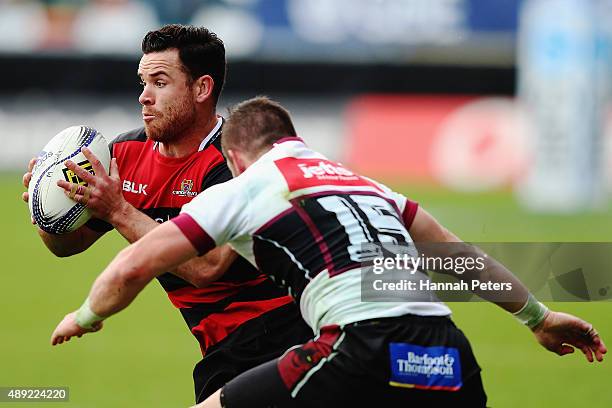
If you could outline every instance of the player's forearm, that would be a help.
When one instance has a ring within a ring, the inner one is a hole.
[[[485,253],[479,248],[471,244],[458,241],[454,236],[452,240],[445,241],[443,237],[438,237],[435,242],[415,242],[418,252],[425,257],[424,268],[430,271],[452,276],[465,283],[468,289],[483,299],[494,303],[512,313],[519,311],[527,300],[529,292],[519,279],[500,263]],[[465,265],[461,267],[448,267],[447,264],[454,265]]]
[[[45,246],[55,255],[59,257],[68,257],[82,252],[91,246],[103,233],[98,233],[84,226],[70,233],[60,235],[47,233],[39,228],[38,229],[38,233]]]
[[[79,237],[80,235],[77,231],[63,235],[55,235],[47,233],[39,228],[38,233],[45,246],[55,255],[59,257],[66,257],[81,252],[77,246],[80,241]]]
[[[443,270],[436,271],[442,273],[451,274],[461,280],[467,281],[468,287],[472,288],[471,281],[490,282],[494,284],[503,284],[505,290],[481,290],[479,285],[473,292],[484,299],[492,302],[512,313],[518,311],[526,303],[529,293],[526,287],[506,268],[494,259],[488,256],[480,249],[470,244],[462,242],[460,238],[455,235],[439,223],[427,211],[419,207],[409,232],[420,251],[429,257],[440,258],[450,257],[455,258],[471,258],[475,261],[479,257],[484,263],[484,268],[466,268],[465,272],[460,274],[453,271]]]
[[[174,223],[166,223],[147,234],[140,240],[121,251],[96,280],[90,292],[88,307],[92,313],[104,319],[120,311],[129,305],[143,288],[153,279],[166,271],[174,268],[196,255],[197,251]]]
[[[213,250],[203,256],[194,258],[182,264],[178,267],[172,273],[191,283],[197,287],[204,287],[220,278],[226,272],[230,265],[234,262],[238,255],[233,251],[229,245],[226,245]]]
[[[159,225],[156,221],[152,219],[145,214],[126,202],[121,209],[112,214],[109,220],[108,220],[119,233],[130,243],[134,243]]]
[[[216,280],[225,272],[235,257],[230,254],[230,251],[223,252],[224,256],[220,256],[219,250],[214,251],[201,257],[194,258],[175,269],[172,273],[176,275],[197,287],[203,287]],[[133,243],[140,239],[152,230],[161,225],[126,202],[122,209],[114,213],[109,221],[115,228],[128,242]]]
[[[98,278],[96,279],[89,295],[90,306],[92,311],[97,315],[106,318],[120,311],[129,305],[143,288],[153,279],[154,275],[146,270],[147,266],[134,257],[134,246],[132,245],[121,251]]]
[[[517,277],[502,264],[493,258],[487,255],[479,248],[470,244],[453,242],[448,244],[452,254],[446,254],[456,258],[464,258],[481,259],[483,266],[482,268],[469,268],[460,274],[456,272],[442,271],[441,272],[452,275],[467,283],[469,288],[475,288],[471,291],[480,297],[493,303],[511,313],[519,311],[525,304],[529,295],[529,291]],[[472,281],[477,281],[484,285],[473,286]],[[495,289],[496,286],[501,289]]]

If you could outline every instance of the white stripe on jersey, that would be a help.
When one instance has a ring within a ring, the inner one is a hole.
[[[255,234],[252,236],[271,243],[278,248],[283,250],[290,258],[295,265],[302,271],[304,272],[304,276],[307,280],[311,280],[310,271],[304,267],[290,250],[286,247],[273,240]]]

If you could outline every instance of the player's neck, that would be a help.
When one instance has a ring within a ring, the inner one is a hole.
[[[217,124],[218,118],[215,111],[210,115],[198,115],[198,119],[195,124],[180,135],[175,141],[162,143],[159,144],[159,151],[163,156],[179,158],[187,156],[198,150],[204,138],[210,134]]]

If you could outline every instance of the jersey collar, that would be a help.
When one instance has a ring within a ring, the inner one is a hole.
[[[224,122],[224,118],[218,115],[217,119],[217,123],[213,129],[211,131],[203,140],[200,145],[198,149],[198,151],[202,151],[203,150],[211,144],[218,138],[221,133],[221,129]]]
[[[293,141],[301,142],[301,143],[305,144],[305,143],[302,138],[301,138],[297,136],[287,136],[289,137],[284,137],[276,141],[273,145],[275,146],[282,143]]]
[[[211,144],[219,137],[221,133],[221,129],[224,122],[224,118],[220,116],[217,116],[217,122],[215,126],[208,135],[204,138],[199,146],[198,151],[202,151]],[[159,142],[156,141],[153,145],[153,150],[158,150],[159,146]]]

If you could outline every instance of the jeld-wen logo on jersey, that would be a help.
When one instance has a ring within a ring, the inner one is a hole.
[[[129,181],[124,179],[123,184],[123,191],[130,192],[136,194],[142,194],[146,196],[147,194],[146,189],[148,185],[146,184],[137,184],[134,182]]]
[[[283,175],[288,184],[290,191],[311,187],[328,185],[333,186],[374,186],[371,182],[345,168],[340,164],[320,159],[300,159],[289,157],[275,161],[276,166]]]
[[[309,178],[316,177],[319,179],[330,179],[349,178],[356,179],[357,177],[354,173],[338,165],[335,165],[329,162],[322,161],[318,161],[317,165],[311,165],[304,163],[297,164],[302,171],[305,178]]]
[[[462,384],[461,366],[459,353],[457,348],[447,347],[425,347],[404,343],[389,343],[391,368],[390,385],[400,387],[417,388],[422,389],[455,391],[461,388]]]

